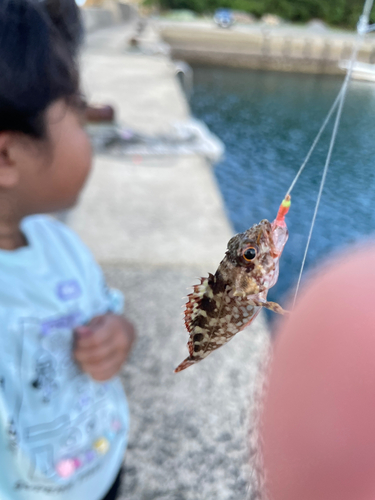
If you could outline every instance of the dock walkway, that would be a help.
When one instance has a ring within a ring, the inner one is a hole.
[[[188,338],[183,322],[182,312],[188,288],[197,282],[198,277],[214,271],[224,254],[227,242],[232,233],[211,167],[203,157],[174,155],[139,157],[102,155],[95,158],[93,171],[78,205],[67,217],[67,222],[90,247],[103,268],[109,284],[122,290],[126,297],[126,315],[137,325],[138,341],[122,376],[131,411],[130,439],[125,461],[123,500],[246,500],[248,493],[248,418],[257,372],[268,346],[268,333],[262,319],[203,362],[177,375],[172,371],[187,355],[186,343]],[[174,121],[189,119],[190,111],[176,78],[171,61],[163,54],[148,55],[131,49],[128,43],[133,31],[128,27],[119,25],[93,33],[89,36],[82,58],[84,87],[91,101],[114,104],[120,123],[146,134],[167,133]]]

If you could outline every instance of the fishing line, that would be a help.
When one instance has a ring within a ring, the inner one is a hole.
[[[289,195],[308,160],[332,114],[338,105],[337,112],[332,133],[329,147],[323,172],[317,199],[311,224],[299,275],[295,291],[292,309],[294,309],[300,286],[302,276],[308,251],[322,194],[337,134],[341,119],[342,111],[355,62],[356,62],[359,48],[367,32],[373,29],[373,26],[369,26],[369,18],[374,0],[366,0],[363,11],[357,26],[357,36],[344,82],[335,101],[324,122],[304,162],[298,172],[292,184],[287,193]]]
[[[312,145],[294,179],[286,194],[290,195],[291,192],[305,167],[321,136],[338,104],[343,91],[347,88],[348,81],[352,73],[353,67],[356,61],[360,43],[362,42],[365,34],[375,30],[375,24],[371,25],[368,24],[369,16],[372,8],[373,0],[367,0],[366,4],[365,4],[363,13],[360,17],[357,28],[358,35],[356,41],[355,47],[354,47],[347,72],[346,77],[340,90],[320,129],[314,140]]]
[[[312,145],[294,179],[292,183],[287,192],[286,196],[290,194],[301,174],[309,160],[317,144],[331,117],[333,113],[336,109],[343,90],[343,86],[342,86],[339,93],[336,98],[320,129],[317,135],[314,140]]]

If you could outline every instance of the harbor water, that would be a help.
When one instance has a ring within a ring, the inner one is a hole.
[[[194,67],[194,93],[191,100],[192,114],[204,121],[226,146],[226,156],[215,168],[215,173],[234,232],[241,232],[263,219],[274,220],[281,201],[295,176],[331,106],[343,81],[343,77],[242,70],[206,67]],[[367,244],[375,235],[375,83],[354,80],[350,86],[316,222],[306,263],[307,274],[320,267],[330,257],[353,251],[353,244],[360,242]],[[312,218],[333,125],[332,119],[292,193],[292,205],[287,219],[290,235],[281,260],[279,281],[268,295],[269,300],[276,300],[285,306],[297,280]]]

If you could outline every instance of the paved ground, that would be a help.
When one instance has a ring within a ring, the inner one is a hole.
[[[139,332],[139,339],[130,363],[124,370],[124,383],[129,400],[132,418],[131,435],[126,461],[126,475],[122,497],[131,500],[244,500],[248,498],[249,472],[247,465],[250,453],[246,434],[251,427],[248,417],[259,370],[268,342],[267,332],[261,320],[255,328],[241,334],[224,348],[218,351],[201,363],[179,374],[172,373],[175,366],[186,357],[186,336],[181,315],[181,299],[192,276],[192,269],[186,268],[172,269],[165,267],[147,270],[143,267],[112,266],[106,264],[105,269],[109,282],[123,290],[127,297],[127,312],[137,325]]]
[[[248,432],[252,425],[248,418],[260,367],[269,344],[268,334],[263,319],[258,319],[255,325],[201,363],[177,375],[172,370],[187,354],[186,346],[187,334],[183,326],[182,308],[187,290],[202,273],[213,272],[223,256],[228,238],[232,234],[210,166],[199,156],[167,156],[144,159],[127,157],[117,159],[103,155],[96,159],[94,169],[78,207],[68,215],[67,221],[89,245],[103,267],[110,285],[120,288],[126,295],[126,314],[137,324],[138,341],[130,360],[123,370],[123,380],[129,400],[132,418],[129,448],[126,455],[126,471],[122,498],[129,500],[245,500],[250,495]],[[90,40],[83,56],[84,84],[91,99],[116,104],[120,121],[142,132],[150,134],[168,130],[172,121],[187,119],[190,111],[175,78],[172,64],[162,55],[146,55],[128,51],[127,40],[132,32],[121,26],[96,33]]]

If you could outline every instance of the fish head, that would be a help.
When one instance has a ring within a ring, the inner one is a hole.
[[[243,297],[251,295],[257,295],[267,290],[276,283],[278,275],[278,263],[281,252],[275,237],[276,235],[274,226],[267,220],[262,220],[260,223],[253,226],[245,232],[237,234],[229,241],[225,259],[227,259],[226,271],[230,271],[231,276],[230,280],[227,272],[225,273],[232,289],[233,296]]]

